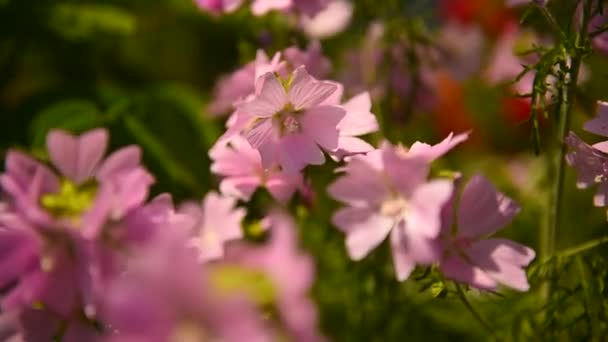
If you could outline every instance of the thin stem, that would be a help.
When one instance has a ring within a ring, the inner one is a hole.
[[[557,256],[562,257],[571,257],[576,255],[587,251],[597,247],[603,244],[608,243],[608,235],[600,238],[589,241],[567,249],[558,253]]]
[[[584,8],[580,17],[579,29],[575,37],[574,48],[575,50],[570,57],[570,66],[567,73],[562,78],[563,85],[559,91],[558,126],[556,144],[556,148],[557,152],[549,162],[548,175],[549,179],[553,179],[552,189],[549,195],[549,215],[547,219],[547,224],[544,230],[541,240],[541,254],[547,257],[554,255],[556,235],[559,228],[559,215],[561,211],[563,203],[563,191],[566,168],[566,162],[565,158],[567,151],[567,147],[564,141],[570,129],[571,114],[573,109],[573,97],[576,90],[577,83],[581,64],[581,57],[578,50],[582,42],[587,31],[588,21],[591,14],[593,0],[587,0]]]
[[[472,305],[468,300],[464,292],[459,284],[455,284],[456,286],[458,296],[463,303],[471,313],[484,328],[497,340],[499,340],[492,326],[487,323],[485,319],[481,315]]]

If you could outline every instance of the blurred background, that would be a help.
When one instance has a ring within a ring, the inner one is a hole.
[[[208,109],[217,94],[216,83],[223,76],[253,60],[259,48],[271,55],[293,45],[303,49],[316,40],[331,63],[328,79],[344,82],[347,95],[370,90],[382,130],[368,139],[377,145],[384,139],[409,145],[415,141],[438,142],[451,132],[473,131],[471,140],[451,154],[437,166],[437,173],[443,169],[460,170],[467,178],[478,172],[487,175],[498,187],[524,207],[512,225],[500,234],[537,248],[545,188],[543,158],[536,156],[529,122],[530,100],[520,95],[531,92],[531,75],[521,75],[524,65],[534,64],[536,56],[525,53],[532,47],[552,44],[551,33],[537,11],[507,7],[502,0],[342,0],[343,9],[325,18],[303,18],[274,12],[256,18],[246,6],[233,13],[219,16],[206,13],[189,0],[0,0],[0,158],[11,148],[28,150],[45,159],[44,138],[50,128],[63,128],[77,133],[100,126],[110,128],[113,148],[135,143],[143,146],[145,163],[157,177],[154,193],[170,192],[179,200],[199,198],[218,184],[209,171],[208,150],[224,130],[226,116]],[[342,234],[329,224],[332,211],[339,206],[326,197],[325,188],[335,177],[332,163],[307,170],[314,191],[290,203],[298,218],[305,247],[316,257],[317,279],[314,289],[324,332],[334,341],[461,340],[482,340],[489,337],[459,301],[447,292],[439,280],[396,282],[387,245],[359,263],[351,262],[345,253]],[[475,306],[508,338],[515,341],[539,339],[544,328],[536,325],[539,274],[557,276],[565,296],[551,308],[552,326],[562,340],[584,340],[591,320],[607,318],[606,263],[602,252],[587,256],[584,273],[574,273],[575,263],[567,259],[530,267],[532,290],[524,295],[473,293]],[[563,230],[558,232],[558,251],[606,234],[606,211],[591,206],[593,190],[576,190],[574,173],[569,170],[566,186],[566,203],[561,217]],[[582,123],[595,114],[595,100],[608,99],[607,58],[595,52],[584,67],[576,114],[571,127],[588,142],[598,138],[581,132]],[[576,0],[552,1],[554,11],[563,25],[569,25]],[[252,212],[261,211],[272,201],[262,192],[252,200]],[[589,275],[590,290],[581,291],[581,274]],[[593,310],[585,306],[585,297],[598,299]],[[549,125],[547,118],[540,123],[541,132]]]

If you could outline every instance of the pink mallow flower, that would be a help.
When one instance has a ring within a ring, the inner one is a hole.
[[[266,219],[270,236],[263,246],[251,244],[237,243],[228,246],[226,253],[226,258],[220,263],[210,265],[210,274],[215,274],[218,280],[224,280],[227,290],[244,293],[252,298],[259,307],[270,311],[269,320],[274,328],[285,340],[304,342],[315,342],[324,340],[318,330],[318,319],[315,306],[310,297],[310,293],[314,280],[314,264],[312,258],[298,248],[297,228],[292,218],[285,213],[276,211],[270,214]]]
[[[183,234],[184,230],[165,231],[131,257],[129,267],[107,290],[107,302],[103,312],[109,326],[107,341],[115,342],[138,341],[156,342],[175,341],[215,341],[238,342],[242,341],[265,342],[274,340],[260,314],[250,302],[241,296],[228,296],[215,290],[204,265],[198,264],[196,251],[184,247],[188,237]]]
[[[575,133],[571,132],[566,138],[566,142],[570,147],[570,151],[566,157],[567,162],[578,172],[577,188],[584,189],[598,184],[598,190],[594,198],[594,205],[598,207],[603,207],[608,206],[608,141],[606,141],[590,145],[581,140]],[[608,137],[608,103],[604,102],[598,102],[598,115],[593,119],[585,123],[584,128],[586,131],[606,137]]]
[[[228,113],[239,103],[255,93],[255,86],[257,78],[268,72],[277,72],[282,76],[286,76],[298,67],[304,65],[309,73],[315,77],[322,78],[327,76],[331,69],[331,63],[328,58],[323,55],[321,44],[317,41],[312,41],[304,51],[298,47],[293,46],[286,49],[281,53],[277,53],[270,59],[263,50],[257,50],[256,59],[230,74],[222,76],[218,81],[214,89],[213,99],[206,109],[207,113],[212,116],[220,116]]]
[[[258,79],[256,93],[254,97],[238,106],[234,122],[220,141],[230,138],[240,133],[247,139],[253,148],[259,151],[265,168],[279,163],[285,172],[292,173],[300,171],[307,165],[322,165],[325,161],[323,150],[332,151],[338,148],[339,136],[338,125],[346,113],[343,108],[333,105],[323,105],[321,104],[339,88],[335,83],[327,81],[319,81],[310,76],[304,67],[299,67],[289,78],[283,79],[272,73],[268,73]]]
[[[440,144],[433,146],[418,143],[409,152],[402,147],[386,144],[380,149],[361,155],[351,157],[345,167],[341,169],[345,174],[329,186],[328,192],[335,199],[348,206],[335,212],[332,223],[346,234],[346,246],[349,256],[354,260],[361,260],[390,235],[390,239],[397,278],[401,281],[406,279],[417,264],[430,264],[438,260],[440,255],[435,240],[440,233],[441,223],[440,213],[443,206],[449,199],[453,190],[452,182],[445,180],[427,180],[430,162],[445,153],[459,141],[463,135],[459,135],[457,140],[450,137]]]
[[[9,194],[13,205],[25,216],[35,224],[53,229],[63,229],[74,232],[87,239],[95,239],[99,234],[105,222],[109,220],[119,220],[130,210],[141,205],[146,199],[154,179],[141,165],[141,149],[135,146],[126,147],[112,154],[104,160],[109,138],[106,129],[96,129],[79,136],[74,136],[66,132],[58,130],[51,131],[47,137],[47,147],[50,160],[59,173],[58,175],[46,166],[20,152],[9,151],[6,161],[6,172],[0,176],[0,182],[5,192]]]
[[[510,223],[515,215],[520,212],[520,207],[512,200],[496,190],[490,182],[482,176],[476,174],[465,186],[459,201],[452,200],[445,206],[441,240],[443,255],[440,262],[440,269],[446,277],[481,289],[494,290],[500,284],[521,291],[527,291],[529,286],[526,276],[525,268],[535,258],[535,253],[532,249],[507,239],[499,238],[487,238]],[[455,229],[453,223],[453,212],[455,203],[458,203]]]
[[[19,152],[9,151],[6,162],[6,172],[0,176],[7,204],[0,206],[0,247],[2,251],[0,278],[0,287],[10,286],[1,296],[0,311],[17,315],[26,340],[45,341],[58,336],[65,341],[94,341],[98,333],[93,322],[98,319],[98,307],[105,286],[113,276],[121,272],[125,256],[131,248],[144,242],[156,232],[157,228],[167,226],[162,222],[156,224],[156,210],[144,205],[153,179],[140,163],[141,151],[136,147],[126,147],[103,159],[108,142],[106,130],[94,130],[77,137],[62,131],[51,131],[47,137],[47,146],[50,159],[58,174],[45,165]]]
[[[193,237],[189,239],[189,246],[193,247],[198,253],[198,258],[200,262],[205,262],[223,257],[224,253],[224,246],[227,242],[238,239],[243,238],[242,225],[242,221],[246,214],[245,209],[236,207],[236,199],[231,197],[227,197],[220,195],[215,192],[209,192],[205,197],[200,205],[196,203],[184,203],[180,209],[180,213],[187,215],[193,218],[195,223],[191,229],[191,233]]]
[[[226,143],[219,143],[212,148],[209,153],[212,160],[211,169],[212,173],[224,177],[220,183],[220,190],[223,194],[233,196],[245,201],[249,200],[257,188],[264,187],[279,202],[286,203],[296,191],[304,187],[303,178],[300,173],[289,174],[281,171],[277,165],[269,168],[264,168],[259,152],[251,147],[245,138],[236,136]]]

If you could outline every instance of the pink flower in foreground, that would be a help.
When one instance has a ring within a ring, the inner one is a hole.
[[[258,187],[265,187],[272,196],[279,202],[284,203],[288,201],[295,191],[303,187],[303,179],[300,173],[290,174],[280,171],[278,165],[270,168],[264,168],[259,152],[251,147],[249,143],[242,136],[236,136],[226,143],[219,143],[210,150],[209,154],[212,160],[211,171],[220,176],[224,177],[220,184],[220,189],[223,194],[234,196],[247,202]]]
[[[441,223],[440,213],[443,206],[451,197],[453,189],[452,182],[445,180],[427,180],[430,162],[447,151],[443,146],[451,144],[444,143],[433,146],[419,144],[411,153],[402,148],[385,144],[382,148],[363,155],[354,155],[342,170],[345,174],[328,187],[329,195],[348,206],[335,212],[332,220],[335,226],[346,233],[346,248],[352,260],[361,260],[390,235],[394,266],[399,280],[405,280],[417,264],[430,264],[438,260],[440,255],[435,240],[440,233]]]
[[[205,197],[201,205],[194,203],[186,203],[180,208],[180,213],[188,215],[195,221],[192,231],[193,236],[188,243],[197,250],[200,262],[205,262],[223,257],[224,253],[224,245],[229,241],[243,238],[241,223],[247,212],[242,208],[236,208],[236,199],[222,196],[214,192],[209,192]]]
[[[271,73],[267,73],[257,81],[258,88],[254,97],[238,106],[235,120],[221,140],[228,139],[240,133],[248,140],[252,147],[259,150],[264,167],[271,167],[278,163],[286,173],[296,173],[309,164],[320,165],[326,161],[322,150],[332,151],[338,148],[339,133],[338,125],[346,113],[341,107],[321,104],[337,90],[338,86],[332,82],[316,80],[308,74],[304,67],[299,67],[286,81]]]
[[[262,246],[256,246],[251,244],[237,243],[229,246],[226,252],[226,258],[220,263],[211,266],[211,274],[214,269],[221,274],[231,270],[241,270],[244,276],[240,278],[242,283],[247,280],[247,276],[252,277],[258,287],[252,291],[252,283],[243,283],[241,287],[234,290],[242,290],[247,294],[252,295],[259,305],[267,309],[271,307],[278,317],[270,317],[275,318],[276,330],[281,331],[281,335],[290,341],[309,342],[324,341],[323,337],[319,334],[317,325],[318,321],[316,309],[309,295],[314,279],[314,266],[313,259],[298,248],[297,231],[294,220],[285,213],[275,212],[268,216],[270,239]]]
[[[166,231],[131,258],[129,267],[107,290],[107,301],[104,314],[110,327],[108,340],[115,342],[138,341],[155,342],[178,341],[216,341],[239,342],[244,341],[265,342],[274,340],[260,314],[250,302],[241,297],[221,295],[215,290],[204,266],[196,262],[195,251],[183,248],[186,237],[178,231]]]
[[[608,206],[608,141],[601,142],[593,145],[590,145],[581,140],[575,133],[571,132],[566,138],[566,142],[570,147],[570,151],[566,157],[567,162],[578,172],[577,187],[581,189],[587,188],[594,185],[598,185],[598,190],[594,198],[594,205],[598,207],[603,207]],[[584,126],[585,130],[592,133],[608,137],[608,103],[602,102],[598,102],[598,116],[593,119],[588,121]]]
[[[529,286],[526,276],[525,268],[535,258],[535,252],[531,249],[510,240],[499,238],[485,238],[508,225],[520,210],[519,206],[512,200],[496,190],[490,182],[480,175],[475,175],[466,185],[458,203],[456,219],[456,231],[453,233],[453,208],[456,202],[452,199],[445,208],[444,215],[442,236],[443,256],[440,262],[441,271],[448,278],[482,289],[494,290],[501,284],[520,291],[527,291]]]

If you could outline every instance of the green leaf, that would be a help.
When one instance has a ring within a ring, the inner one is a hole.
[[[32,138],[32,147],[36,149],[42,148],[45,143],[46,136],[49,130],[59,128],[67,130],[71,132],[78,133],[97,127],[101,125],[101,117],[97,107],[94,103],[85,100],[77,99],[68,99],[56,103],[46,108],[36,115],[29,127],[29,131]]]
[[[53,30],[65,38],[72,40],[80,40],[92,38],[96,35],[101,34],[103,35],[124,36],[132,34],[135,30],[136,24],[135,17],[121,8],[109,5],[93,4],[78,4],[62,3],[53,7],[50,14],[49,25]]]
[[[177,198],[190,197],[199,197],[212,186],[209,169],[210,163],[207,155],[208,151],[219,136],[221,127],[219,123],[203,121],[200,111],[204,106],[195,91],[183,86],[164,85],[152,89],[137,96],[127,104],[119,103],[111,111],[111,116],[118,122],[122,122],[127,132],[144,150],[144,155],[148,164],[158,179],[158,191],[171,191]]]

